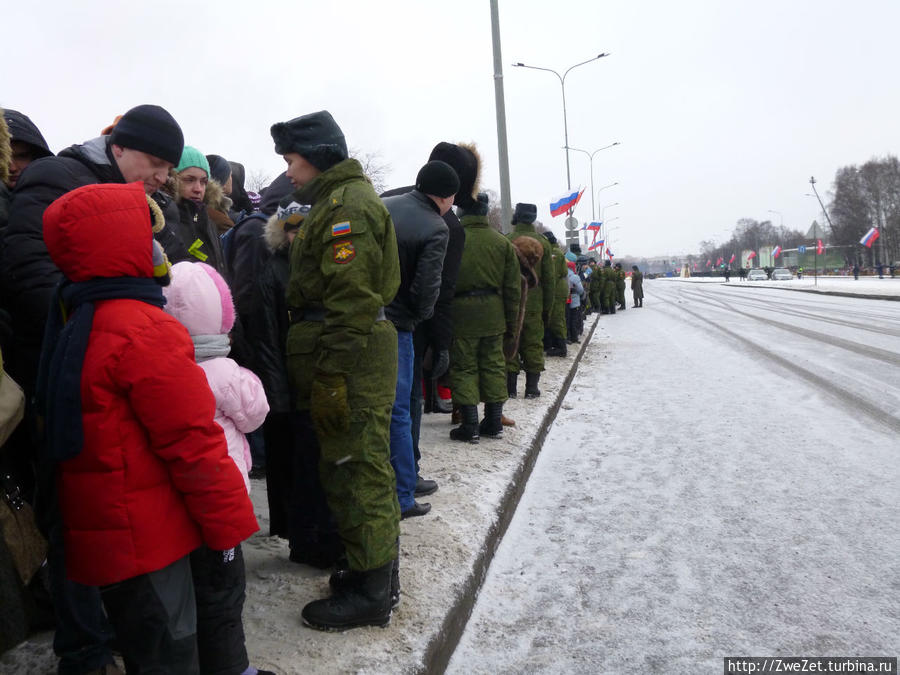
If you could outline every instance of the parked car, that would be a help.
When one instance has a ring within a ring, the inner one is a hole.
[[[775,268],[772,273],[771,278],[776,281],[783,280],[791,280],[793,276],[792,272],[786,268]]]
[[[763,280],[767,280],[767,275],[764,269],[760,268],[754,268],[747,271],[747,281]]]

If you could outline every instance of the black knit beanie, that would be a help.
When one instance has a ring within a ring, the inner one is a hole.
[[[444,198],[456,195],[460,186],[460,180],[455,170],[444,161],[434,160],[425,164],[420,170],[416,178],[415,188],[424,194]]]
[[[210,177],[218,182],[219,184],[224,186],[232,172],[232,168],[229,162],[219,155],[211,154],[205,156],[210,166]]]
[[[535,204],[525,203],[517,203],[514,212],[512,219],[512,224],[521,223],[530,224],[535,222],[537,215],[537,209]]]
[[[184,144],[183,133],[175,119],[166,110],[159,106],[145,104],[133,108],[124,114],[115,126],[110,136],[110,143],[126,148],[141,151],[175,165],[180,162]]]
[[[460,184],[454,203],[458,206],[466,209],[474,205],[472,193],[478,177],[478,158],[468,149],[459,145],[445,142],[441,142],[436,145],[432,151],[429,160],[439,160],[447,163],[455,170],[459,178]]]
[[[271,134],[275,143],[275,153],[282,155],[293,152],[302,156],[318,170],[323,171],[348,158],[349,154],[344,136],[340,128],[328,111],[320,111],[301,116],[285,122],[274,124],[271,128]]]

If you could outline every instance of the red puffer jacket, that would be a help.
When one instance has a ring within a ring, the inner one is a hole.
[[[231,548],[259,529],[240,472],[228,455],[224,432],[214,421],[215,403],[203,370],[195,364],[193,343],[184,327],[158,307],[136,300],[118,299],[97,302],[82,372],[81,387],[84,435],[83,452],[59,465],[60,506],[65,527],[66,566],[69,578],[87,585],[105,585],[163,568],[204,543],[217,551]],[[68,279],[75,282],[101,277],[153,277],[150,213],[141,183],[126,185],[105,184],[82,187],[56,200],[44,213],[44,235],[51,257]]]

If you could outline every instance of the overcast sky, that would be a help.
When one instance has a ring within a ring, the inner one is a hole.
[[[611,244],[617,256],[689,253],[704,239],[726,240],[738,219],[748,217],[806,230],[820,211],[808,194],[811,174],[825,197],[838,167],[900,152],[897,32],[900,21],[898,0],[715,0],[500,0],[500,11],[512,200],[538,203],[539,218],[563,236],[563,218],[550,218],[549,200],[567,189],[560,82],[550,73],[510,67],[515,61],[562,71],[603,51],[611,55],[571,71],[566,80],[570,145],[591,151],[617,141],[622,144],[594,156],[594,189],[619,181],[595,197],[597,217],[605,204]],[[39,125],[54,152],[94,136],[118,114],[139,103],[160,103],[178,119],[189,144],[273,175],[284,169],[268,133],[272,123],[324,108],[332,112],[354,150],[379,154],[390,167],[389,186],[409,185],[437,141],[475,141],[484,157],[483,187],[500,188],[489,0],[435,0],[240,2],[234,0],[139,3],[43,0],[37,3],[7,3],[3,10],[5,66],[0,89],[0,105],[25,112]],[[586,155],[571,153],[572,183],[588,187],[575,215],[581,221],[591,220],[590,171]]]

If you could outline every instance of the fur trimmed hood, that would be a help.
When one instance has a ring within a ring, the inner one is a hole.
[[[205,263],[182,261],[174,265],[171,270],[171,284],[163,289],[167,302],[164,311],[179,320],[192,337],[199,335],[224,335],[231,331],[235,320],[235,311],[230,290],[226,282],[216,270]]]
[[[10,136],[8,127],[3,115],[3,110],[0,108],[0,181],[5,183],[8,179],[8,169],[11,158]]]
[[[289,242],[283,227],[278,218],[276,213],[268,218],[264,228],[264,238],[269,249],[273,253],[281,248],[289,246]]]
[[[528,288],[532,288],[538,285],[538,275],[537,270],[539,269],[544,252],[543,247],[540,242],[533,238],[528,236],[521,236],[512,241],[512,242],[519,260],[521,272],[528,285]]]

